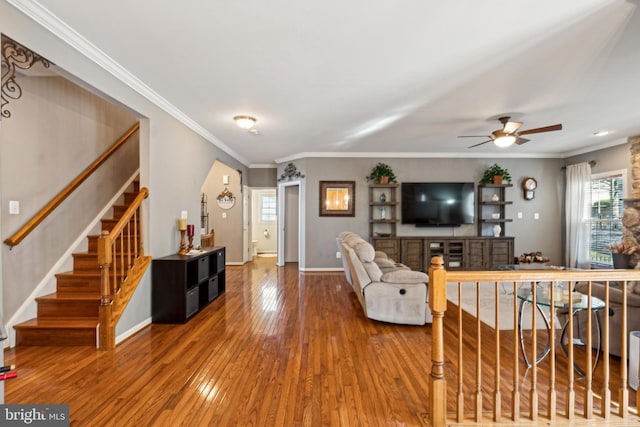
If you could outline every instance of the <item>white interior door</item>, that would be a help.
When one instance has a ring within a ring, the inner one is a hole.
[[[287,258],[286,253],[286,246],[293,246],[297,250],[298,268],[303,271],[305,267],[305,255],[306,251],[305,244],[305,194],[306,192],[304,179],[282,182],[278,182],[277,193],[277,222],[278,226],[277,247],[277,266],[284,266]],[[297,242],[286,245],[285,242],[289,233],[289,227],[294,227],[292,231],[296,237]],[[293,200],[289,200],[289,204],[297,204],[297,209],[290,208],[291,212],[287,212],[287,197],[295,197],[291,194],[296,194],[297,199]],[[293,216],[297,217],[297,221],[290,225],[288,216]],[[289,187],[298,188],[289,193],[285,190]]]
[[[299,262],[299,186],[290,186],[285,188],[285,243],[284,252],[285,262]]]

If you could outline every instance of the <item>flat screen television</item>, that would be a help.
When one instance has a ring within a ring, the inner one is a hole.
[[[401,200],[402,224],[414,224],[418,227],[450,227],[474,223],[474,202],[475,198],[474,183],[462,182],[431,182],[427,183],[401,183]]]

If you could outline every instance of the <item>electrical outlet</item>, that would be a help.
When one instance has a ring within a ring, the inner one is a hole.
[[[336,257],[337,259],[341,259],[341,252],[339,251],[336,252]]]

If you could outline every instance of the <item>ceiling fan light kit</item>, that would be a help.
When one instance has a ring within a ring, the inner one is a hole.
[[[467,148],[473,148],[493,141],[495,145],[501,148],[505,148],[515,144],[520,145],[529,141],[529,139],[523,138],[520,135],[525,135],[553,131],[562,130],[562,124],[558,124],[549,126],[519,131],[518,130],[523,123],[521,122],[510,121],[510,117],[504,116],[498,119],[502,124],[504,128],[493,131],[490,135],[486,136],[488,140],[470,146]],[[461,137],[485,137],[480,135],[462,135]]]
[[[494,142],[496,146],[503,148],[511,146],[516,141],[516,137],[511,135],[504,135],[506,136],[501,136],[494,139]]]

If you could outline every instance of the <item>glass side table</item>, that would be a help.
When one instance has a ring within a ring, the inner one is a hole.
[[[540,313],[547,331],[547,342],[545,346],[542,350],[536,357],[535,363],[537,364],[547,356],[550,350],[550,338],[551,336],[549,315],[555,315],[555,310],[559,309],[568,311],[569,307],[568,301],[564,301],[561,296],[554,295],[553,311],[551,305],[548,289],[550,285],[536,284],[537,288],[536,295],[536,305],[535,310],[532,308],[532,316],[536,311]],[[565,342],[569,320],[569,315],[574,316],[579,312],[588,310],[593,313],[597,311],[605,308],[605,304],[601,299],[591,296],[591,302],[590,307],[588,296],[583,294],[581,300],[575,300],[572,305],[572,313],[567,313],[567,319],[562,326],[562,331],[560,337],[560,346],[565,356],[569,356]],[[522,324],[524,309],[527,304],[533,304],[533,296],[531,288],[524,287],[518,290],[517,296],[520,301],[518,316],[518,324],[522,354],[527,367],[531,367],[532,365],[528,358],[525,350],[524,337],[522,328]],[[594,315],[597,341],[595,361],[593,365],[594,370],[599,360],[600,353],[601,331],[599,316]],[[585,376],[584,371],[574,363],[574,367],[580,375]],[[586,345],[579,339],[574,339],[572,344]],[[549,307],[549,314],[543,309]]]

